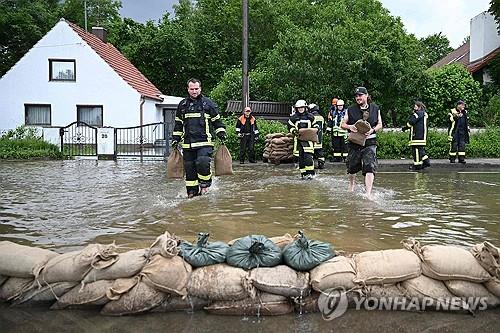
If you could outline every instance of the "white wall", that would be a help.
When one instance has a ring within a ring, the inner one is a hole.
[[[65,126],[77,119],[76,105],[103,105],[103,126],[125,127],[139,125],[139,116],[140,94],[127,83],[89,46],[78,36],[66,22],[61,21],[33,47],[23,58],[0,79],[0,129],[10,129],[24,124],[24,104],[51,104],[52,126]],[[76,82],[59,82],[49,81],[49,58],[62,59],[76,59]],[[146,115],[158,118],[155,101],[146,99],[144,107]]]
[[[480,59],[496,49],[500,46],[500,36],[497,30],[497,25],[492,15],[487,12],[484,12],[471,19],[470,28],[470,62]]]

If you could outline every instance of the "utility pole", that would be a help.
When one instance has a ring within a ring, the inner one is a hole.
[[[84,17],[85,27],[85,31],[88,31],[87,22],[87,2],[88,1],[84,0]]]
[[[249,104],[249,88],[248,65],[248,0],[242,0],[242,15],[243,21],[242,56],[243,69],[242,72],[242,112]]]

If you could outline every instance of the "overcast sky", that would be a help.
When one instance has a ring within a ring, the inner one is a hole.
[[[395,16],[400,16],[407,32],[415,34],[419,38],[428,36],[435,33],[442,32],[450,41],[450,45],[454,48],[460,46],[463,40],[469,35],[470,25],[470,19],[475,16],[488,9],[490,0],[380,0],[385,8],[386,8]],[[144,22],[148,20],[152,20],[156,22],[162,17],[165,11],[172,12],[172,4],[179,2],[176,0],[122,0],[123,7],[120,12],[125,17],[130,17],[139,22]]]

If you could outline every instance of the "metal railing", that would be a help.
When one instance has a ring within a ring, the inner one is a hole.
[[[130,157],[165,157],[168,153],[169,144],[168,140],[169,134],[167,135],[165,123],[161,122],[139,126],[120,128],[115,128],[114,131],[115,153],[115,158],[127,156]]]

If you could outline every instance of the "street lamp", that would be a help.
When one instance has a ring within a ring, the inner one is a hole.
[[[242,42],[242,89],[242,112],[249,104],[249,88],[248,65],[248,0],[242,0],[243,35]]]

